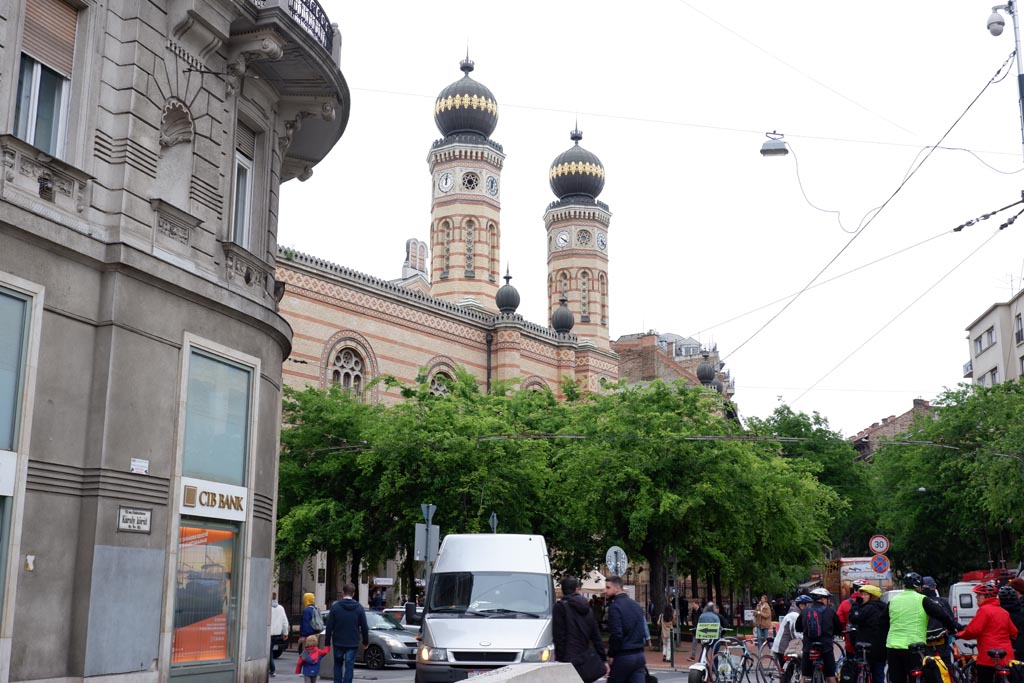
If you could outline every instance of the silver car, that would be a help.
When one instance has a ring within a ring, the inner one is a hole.
[[[404,628],[396,619],[389,615],[373,611],[367,611],[366,615],[369,632],[369,645],[358,652],[356,661],[363,664],[368,668],[376,670],[382,669],[389,665],[405,665],[409,668],[415,668],[418,644],[417,634]],[[323,611],[322,615],[326,623],[328,611]]]

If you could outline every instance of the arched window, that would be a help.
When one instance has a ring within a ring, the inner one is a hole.
[[[581,298],[581,308],[580,312],[582,317],[589,318],[589,300],[590,278],[588,271],[581,271],[579,275]]]
[[[449,392],[449,388],[453,380],[446,372],[437,372],[431,377],[430,384],[430,393],[435,396],[447,396]]]
[[[498,250],[498,235],[497,226],[493,223],[488,223],[488,238],[489,256],[488,273],[491,281],[496,281],[500,272],[500,268]]]
[[[435,258],[438,263],[439,269],[445,277],[450,269],[450,248],[452,237],[452,227],[450,222],[446,220],[442,222],[437,232],[438,238],[438,242],[435,248]]]
[[[361,393],[365,384],[364,380],[365,364],[364,360],[356,350],[350,347],[343,347],[336,351],[332,360],[331,376],[331,383],[356,393]]]
[[[471,220],[466,222],[465,230],[466,236],[466,259],[465,266],[466,274],[469,275],[474,269],[474,252],[475,226],[474,222]]]
[[[599,305],[602,325],[608,325],[608,285],[606,275],[602,272],[599,276],[599,286],[598,290],[600,298]]]

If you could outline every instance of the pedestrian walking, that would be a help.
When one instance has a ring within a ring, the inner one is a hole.
[[[868,661],[873,682],[885,683],[886,644],[889,628],[888,606],[881,600],[882,592],[878,586],[866,584],[860,587],[861,600],[851,610],[848,616],[849,624],[855,628],[851,639],[855,648],[858,643],[867,643],[870,647],[868,651]]]
[[[563,596],[554,606],[552,618],[553,637],[556,661],[572,664],[584,683],[590,683],[610,673],[604,644],[599,632],[596,619],[586,599],[578,593],[579,580],[573,576],[566,576],[561,583]]]
[[[768,599],[767,595],[762,595],[759,602],[754,609],[754,622],[756,642],[759,650],[763,643],[768,639],[773,620],[773,611]]]
[[[327,618],[325,643],[334,648],[334,683],[352,683],[356,656],[360,643],[365,647],[369,644],[369,633],[365,610],[354,598],[356,587],[349,582],[342,589],[343,598],[332,605]]]
[[[701,614],[701,603],[696,599],[691,601],[690,606],[690,625],[695,629]]]
[[[305,646],[300,653],[296,666],[295,673],[303,676],[304,683],[316,683],[319,677],[322,657],[330,652],[330,647],[319,648],[317,635],[309,635],[304,642]]]
[[[1011,620],[1009,615],[999,604],[997,596],[998,590],[994,582],[989,581],[974,587],[973,592],[978,596],[979,606],[976,614],[967,626],[957,636],[964,640],[977,640],[977,683],[993,683],[995,674],[995,661],[988,653],[992,650],[1002,650],[1009,655],[1013,654],[1012,642],[1018,635],[1018,630]],[[1004,657],[1003,664],[1008,663],[1010,657]]]
[[[304,643],[306,638],[311,635],[319,635],[321,629],[314,628],[314,625],[318,620],[323,621],[315,604],[315,594],[306,592],[303,596],[303,609],[300,624],[300,643]]]
[[[623,592],[621,577],[612,575],[606,579],[605,595],[608,599],[608,621],[610,636],[608,651],[610,666],[609,683],[645,683],[646,661],[644,651],[646,618],[643,607]]]
[[[660,627],[663,661],[668,661],[671,653],[671,641],[673,634],[673,629],[676,625],[675,611],[670,603],[666,603],[663,612],[658,618],[658,624]]]
[[[271,628],[269,668],[271,677],[276,677],[276,667],[274,655],[275,646],[283,642],[286,647],[290,627],[284,607],[278,602],[276,592],[272,594],[271,609]]]

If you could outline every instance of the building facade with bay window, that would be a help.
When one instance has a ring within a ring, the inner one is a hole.
[[[283,285],[275,280],[279,183],[306,178],[344,133],[351,101],[340,64],[340,35],[316,0],[25,0],[0,4],[0,320],[0,681],[263,681],[267,670],[282,363],[291,351],[291,329],[278,311]]]

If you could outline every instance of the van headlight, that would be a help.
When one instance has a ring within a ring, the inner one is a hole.
[[[523,651],[522,663],[545,663],[553,660],[553,654],[554,648],[552,644],[546,647],[533,649],[527,649]]]
[[[446,649],[440,648],[433,648],[421,644],[419,652],[419,660],[423,662],[440,661],[447,661],[447,653]]]

